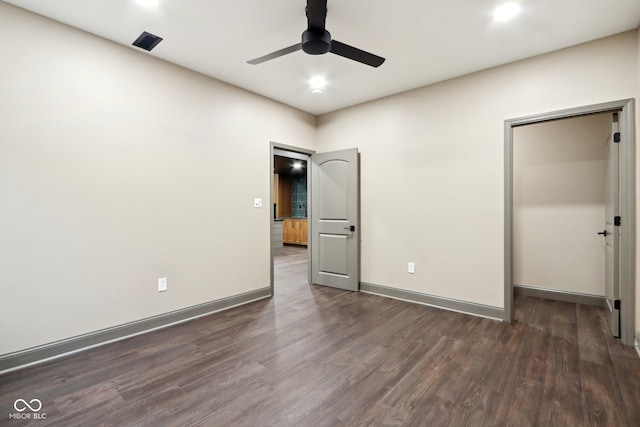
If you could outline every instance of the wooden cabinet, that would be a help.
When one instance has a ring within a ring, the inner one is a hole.
[[[300,219],[300,244],[306,246],[308,242],[308,223],[307,219]]]
[[[291,218],[285,218],[283,221],[283,242],[286,243],[293,243],[294,237],[294,226],[293,219]]]
[[[274,201],[276,205],[276,210],[275,217],[278,218],[290,216],[292,215],[292,198],[291,177],[274,173]]]
[[[283,243],[302,245],[307,245],[308,241],[308,223],[307,219],[303,218],[285,218],[283,222]]]

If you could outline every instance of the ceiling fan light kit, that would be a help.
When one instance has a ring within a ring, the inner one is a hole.
[[[310,55],[321,55],[329,52],[373,67],[379,67],[386,59],[346,44],[332,39],[330,32],[325,29],[327,10],[327,0],[307,0],[306,12],[308,23],[308,28],[302,34],[301,43],[273,52],[258,58],[246,62],[252,65],[255,65],[301,50]]]

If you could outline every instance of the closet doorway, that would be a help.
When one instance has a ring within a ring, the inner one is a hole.
[[[620,338],[625,345],[633,345],[635,329],[635,162],[634,102],[630,99],[514,119],[505,120],[505,321],[513,321],[513,299],[514,285],[523,285],[514,281],[536,276],[526,273],[527,264],[523,260],[532,261],[514,241],[514,226],[519,227],[517,234],[521,236],[546,236],[550,239],[567,236],[567,227],[572,227],[571,218],[563,230],[552,229],[556,225],[547,218],[543,220],[550,226],[531,232],[517,223],[524,218],[536,216],[539,220],[544,210],[548,210],[548,199],[543,210],[540,203],[532,203],[532,195],[537,194],[546,199],[553,195],[547,191],[522,192],[523,186],[527,186],[527,178],[514,173],[514,152],[518,143],[515,139],[518,128],[538,124],[558,122],[564,119],[578,118],[605,113],[611,117],[612,129],[611,138],[619,149],[617,175],[619,201],[618,213],[610,220],[615,223],[618,250],[617,265],[610,266],[618,273],[619,298],[615,303],[620,311]],[[553,179],[553,174],[566,173],[559,165],[556,152],[556,164],[546,164],[547,172],[534,165],[528,170],[537,177],[537,182]],[[596,293],[602,295],[602,288],[593,283],[590,288],[570,288],[563,290],[564,297],[570,293],[585,295]],[[570,199],[591,200],[595,195],[585,192],[585,186],[582,193],[571,193],[570,189],[564,189],[564,195]],[[601,227],[593,223],[587,239],[596,237],[609,219],[603,217]],[[559,190],[565,182],[557,181],[557,185],[551,185],[552,191]],[[517,186],[521,194],[514,198],[514,190]],[[601,158],[588,160],[602,163],[606,156]],[[604,248],[600,247],[603,257],[600,261],[604,264]],[[568,263],[560,263],[559,268],[565,268]],[[541,258],[549,254],[538,251]],[[514,263],[519,263],[518,272],[514,268]],[[585,286],[584,282],[575,286]]]

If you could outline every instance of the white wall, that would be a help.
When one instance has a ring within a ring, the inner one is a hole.
[[[533,114],[633,97],[636,93],[637,33],[633,31],[466,76],[321,116],[318,121],[318,150],[323,151],[358,146],[362,154],[361,178],[362,184],[362,281],[502,308],[504,291],[503,233],[504,185],[504,120]],[[416,262],[416,275],[407,274],[407,261]]]
[[[517,284],[576,293],[605,296],[605,239],[595,234],[605,228],[605,189],[607,162],[607,139],[611,132],[612,114],[607,113],[516,127],[513,132],[513,282]]]
[[[314,117],[215,80],[156,59],[146,53],[123,47],[0,2],[0,271],[0,355],[264,287],[270,286],[269,235],[270,209],[253,209],[253,197],[270,198],[270,141],[313,148],[316,121]],[[157,278],[168,276],[169,292],[156,293]]]

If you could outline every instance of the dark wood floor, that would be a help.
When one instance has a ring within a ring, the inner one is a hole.
[[[306,284],[306,261],[300,249],[286,248],[286,254],[276,260],[277,281],[275,297],[184,324],[97,348],[67,358],[0,377],[0,425],[14,426],[26,423],[7,419],[16,398],[41,399],[46,418],[32,425],[88,426],[99,425],[136,426],[325,426],[396,425],[449,426],[529,426],[640,426],[640,360],[634,351],[609,336],[601,308],[519,296],[515,304],[516,322],[512,325],[362,293],[352,293]]]

